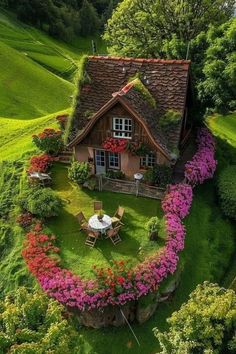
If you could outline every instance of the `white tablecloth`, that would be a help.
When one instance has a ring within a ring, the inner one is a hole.
[[[90,218],[88,222],[90,227],[95,231],[98,231],[102,233],[105,233],[107,229],[110,229],[112,225],[112,221],[111,217],[105,214],[102,220],[98,220],[97,214],[90,217]]]

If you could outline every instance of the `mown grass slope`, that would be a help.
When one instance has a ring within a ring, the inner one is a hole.
[[[44,33],[32,27],[26,25],[17,20],[14,15],[0,9],[0,66],[3,70],[0,70],[0,117],[30,119],[43,116],[70,107],[72,100],[72,96],[75,88],[73,79],[82,54],[87,53],[91,53],[91,38],[78,38],[71,46],[51,38]],[[105,49],[100,39],[98,46],[104,53]]]
[[[55,119],[57,115],[70,112],[69,109],[31,120],[3,118],[0,117],[0,160],[14,160],[19,159],[22,155],[31,151],[35,150],[35,146],[32,142],[32,135],[38,133],[47,127],[59,128],[58,127]]]
[[[208,126],[211,130],[213,134],[222,139],[227,141],[228,143],[234,147],[236,147],[236,112],[232,112],[232,113],[225,115],[215,114],[207,118],[207,124]]]
[[[29,58],[6,45],[0,42],[0,67],[5,69],[0,71],[0,98],[1,102],[0,109],[0,116],[29,119],[46,115],[69,107],[71,103],[71,96],[74,90],[74,86],[70,83],[46,70]]]

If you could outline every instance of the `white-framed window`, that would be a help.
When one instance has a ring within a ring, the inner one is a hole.
[[[119,169],[120,167],[120,158],[119,153],[109,152],[108,155],[108,162],[109,168],[114,169]]]
[[[122,138],[131,139],[132,137],[132,119],[130,118],[120,118],[114,117],[113,120],[113,137],[118,138]]]
[[[140,160],[140,166],[143,167],[153,167],[156,163],[156,155],[152,153],[146,155],[141,157]]]

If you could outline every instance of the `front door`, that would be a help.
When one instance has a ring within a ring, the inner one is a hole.
[[[95,150],[95,158],[96,170],[96,174],[105,174],[106,172],[106,155],[104,150]]]

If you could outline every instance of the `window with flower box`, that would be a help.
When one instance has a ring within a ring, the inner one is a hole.
[[[120,155],[119,153],[109,152],[108,155],[108,165],[110,169],[120,169]]]
[[[122,138],[131,139],[132,137],[132,119],[130,118],[120,118],[114,117],[113,120],[113,137],[118,138]]]
[[[156,155],[152,153],[148,153],[150,154],[146,154],[146,155],[141,157],[140,160],[140,167],[146,168],[151,167],[153,167],[156,163]]]

